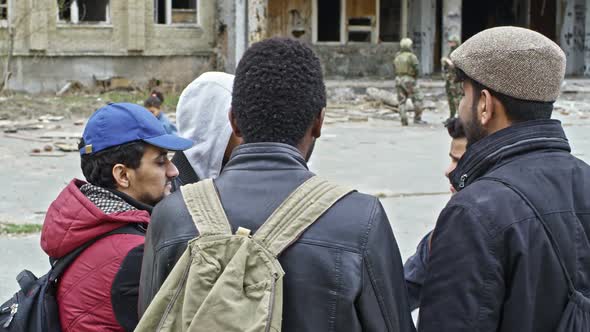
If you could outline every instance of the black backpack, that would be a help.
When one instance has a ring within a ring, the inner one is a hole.
[[[0,306],[0,331],[21,332],[61,332],[58,307],[56,296],[57,286],[57,280],[72,262],[87,248],[100,239],[116,234],[128,234],[145,235],[145,231],[136,224],[129,224],[102,235],[86,243],[60,259],[50,259],[51,267],[48,273],[39,278],[28,270],[24,270],[15,277],[21,289],[10,299]]]
[[[546,222],[530,200],[517,188],[513,185],[501,179],[489,177],[485,177],[480,180],[490,180],[502,183],[521,197],[532,210],[541,223],[557,257],[568,284],[568,302],[562,312],[561,317],[556,332],[569,332],[590,331],[590,299],[582,293],[576,289],[563,260],[557,243],[554,236]]]

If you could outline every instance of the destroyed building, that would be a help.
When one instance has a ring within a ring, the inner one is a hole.
[[[524,26],[539,31],[558,43],[566,53],[568,61],[567,75],[590,75],[590,0],[509,0],[487,1],[435,0],[117,0],[0,0],[0,46],[6,55],[12,38],[14,45],[9,88],[33,92],[56,91],[69,80],[77,80],[88,86],[97,80],[112,77],[125,77],[141,86],[153,78],[175,82],[181,87],[203,71],[216,69],[232,72],[244,51],[253,42],[272,36],[285,36],[299,39],[311,45],[320,58],[327,78],[393,78],[392,59],[399,48],[399,40],[404,36],[412,37],[424,76],[440,73],[440,57],[448,53],[447,38],[455,34],[463,40],[486,28],[502,25]]]

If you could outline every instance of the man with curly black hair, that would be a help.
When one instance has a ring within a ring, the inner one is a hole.
[[[285,199],[302,184],[314,176],[309,170],[306,162],[312,154],[315,140],[320,137],[326,104],[326,93],[319,59],[308,46],[292,39],[272,38],[255,44],[246,51],[238,66],[234,81],[230,119],[234,134],[243,139],[243,144],[235,148],[230,159],[214,183],[233,232],[245,228],[255,232]],[[356,192],[352,192],[340,199],[278,257],[284,271],[282,331],[415,331],[410,313],[400,254],[388,219],[382,206],[377,198]],[[193,221],[183,198],[183,190],[175,192],[161,202],[154,213],[191,224]],[[197,236],[196,226],[192,235]]]

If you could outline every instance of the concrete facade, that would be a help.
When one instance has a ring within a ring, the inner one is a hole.
[[[109,0],[109,21],[76,24],[57,20],[58,5],[56,0],[41,0],[19,1],[12,0],[10,17],[16,29],[14,54],[16,58],[12,67],[13,76],[8,88],[33,92],[56,91],[69,80],[77,80],[85,84],[92,84],[93,76],[100,77],[123,76],[140,85],[152,78],[175,82],[180,85],[187,83],[202,72],[216,67],[215,49],[217,42],[216,2],[212,1],[197,1],[197,23],[185,24],[157,24],[154,20],[154,2],[142,0]],[[6,50],[8,41],[7,28],[0,30],[0,47]]]
[[[16,32],[9,89],[37,92],[56,91],[71,79],[91,86],[95,78],[126,77],[140,87],[152,78],[172,82],[181,87],[206,70],[222,70],[233,73],[243,53],[253,42],[272,36],[282,36],[296,38],[312,46],[320,58],[327,78],[393,78],[392,60],[399,47],[399,38],[408,37],[413,38],[416,53],[421,61],[421,74],[427,76],[440,71],[440,58],[448,53],[447,37],[457,35],[464,39],[486,27],[504,24],[520,25],[536,29],[552,38],[563,48],[568,60],[567,75],[590,75],[590,0],[502,0],[487,4],[493,9],[503,5],[502,11],[512,15],[508,22],[505,16],[478,8],[486,3],[476,4],[458,0],[196,0],[196,18],[187,17],[186,11],[170,10],[172,0],[74,0],[93,7],[88,10],[84,7],[64,14],[57,6],[57,0],[9,0],[9,20],[0,20],[0,49],[8,49],[8,21]],[[109,5],[100,22],[86,22],[84,17],[100,3]],[[333,35],[326,37],[326,30],[332,31]],[[185,20],[178,24],[175,19]]]

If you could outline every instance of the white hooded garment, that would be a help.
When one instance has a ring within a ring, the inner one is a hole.
[[[199,179],[216,178],[221,170],[224,154],[232,132],[228,117],[228,113],[231,106],[231,98],[234,75],[220,72],[206,72],[189,84],[182,92],[176,110],[177,123],[180,136],[194,141],[193,148],[183,151]]]

